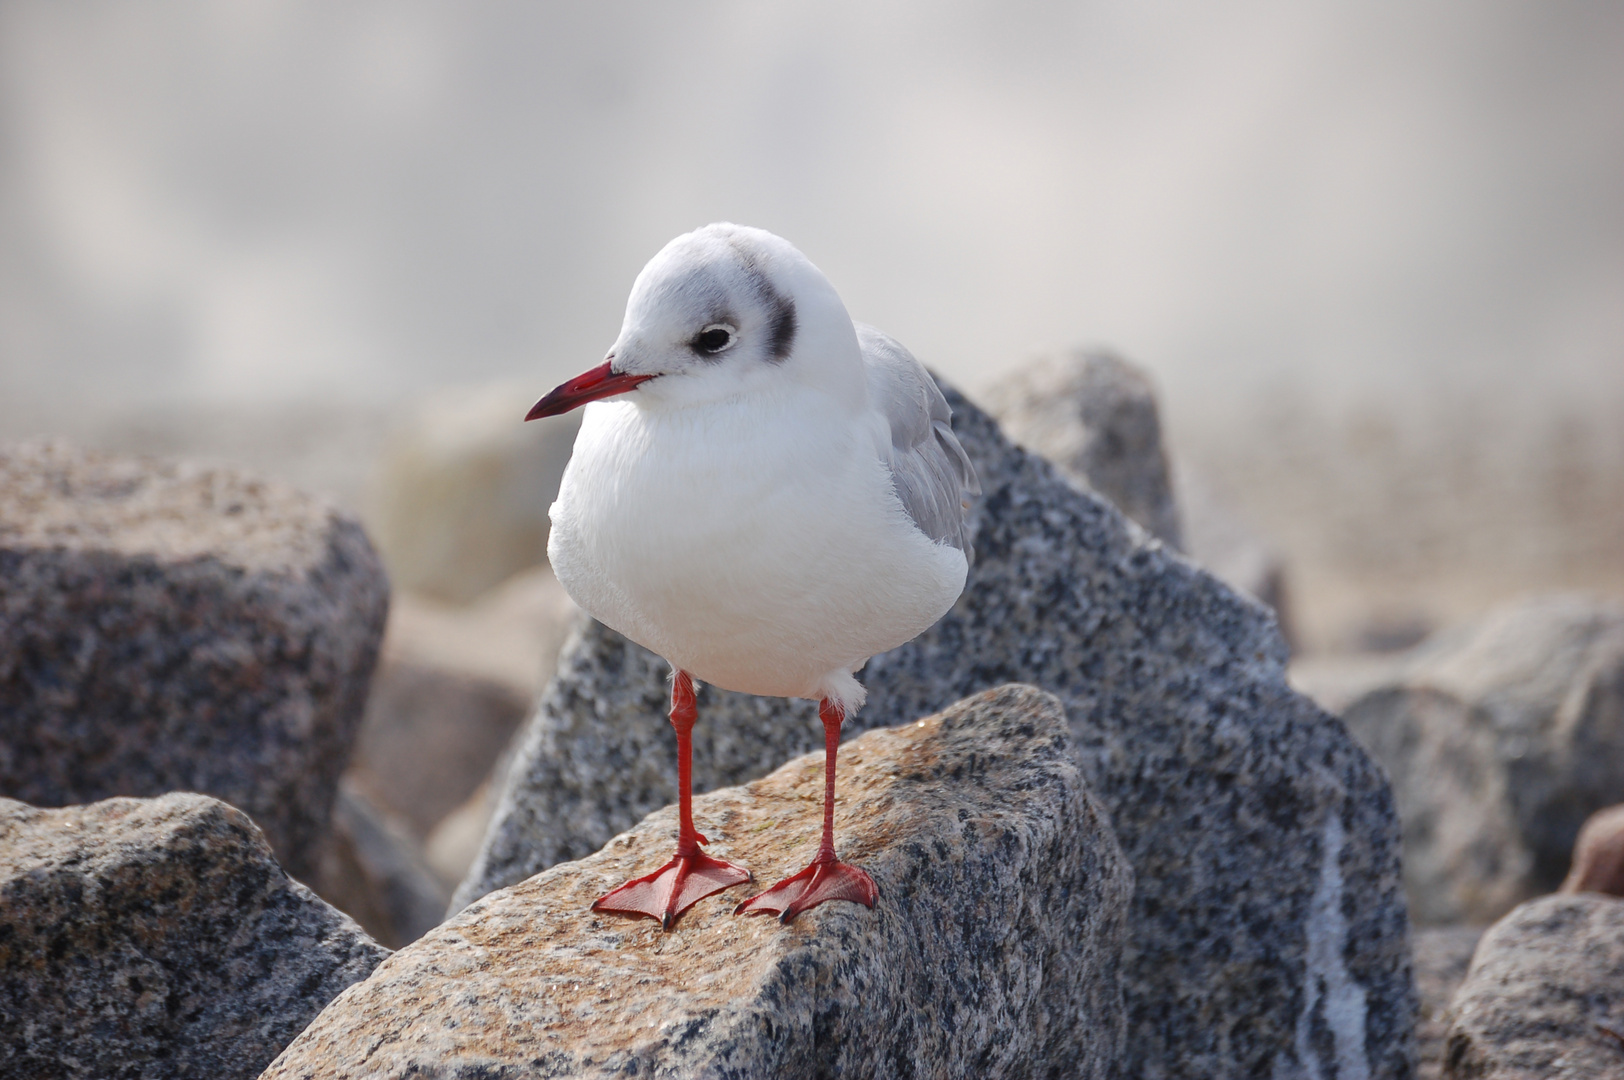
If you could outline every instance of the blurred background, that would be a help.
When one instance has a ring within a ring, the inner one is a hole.
[[[56,433],[93,446],[234,460],[328,494],[367,516],[400,583],[446,601],[470,602],[525,559],[449,584],[413,569],[452,496],[399,477],[433,471],[446,445],[497,441],[546,465],[560,436],[516,421],[556,381],[596,363],[615,336],[628,286],[647,258],[675,234],[719,218],[760,225],[792,239],[833,279],[856,317],[883,327],[975,397],[1045,350],[1106,345],[1152,373],[1170,452],[1281,558],[1300,654],[1393,647],[1525,590],[1577,587],[1624,597],[1624,6],[1544,0],[1316,5],[1259,0],[1200,5],[1147,2],[648,3],[107,2],[8,0],[0,6],[0,440]]]

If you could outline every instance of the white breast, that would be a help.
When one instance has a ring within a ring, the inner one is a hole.
[[[774,696],[821,697],[870,656],[908,641],[945,614],[962,590],[968,567],[962,552],[926,538],[905,513],[876,447],[880,431],[817,392],[789,386],[782,394],[678,408],[648,408],[626,399],[589,405],[552,514],[549,559],[569,594],[591,615],[700,679],[728,689]]]

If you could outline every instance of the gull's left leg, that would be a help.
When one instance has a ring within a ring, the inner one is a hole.
[[[691,732],[697,713],[693,683],[688,673],[679,669],[674,672],[670,719],[677,736],[679,775],[679,835],[676,853],[668,863],[652,874],[630,880],[593,903],[592,911],[647,916],[661,921],[663,929],[669,931],[679,915],[697,901],[716,892],[751,880],[749,870],[705,855],[699,848],[709,841],[695,829],[691,807]]]
[[[820,718],[824,725],[826,744],[824,815],[822,839],[817,855],[805,869],[739,904],[734,914],[778,913],[782,922],[789,923],[800,913],[829,900],[847,900],[873,907],[878,894],[872,879],[864,870],[837,860],[833,839],[833,817],[836,765],[840,730],[844,717],[842,709],[828,699],[820,701]]]

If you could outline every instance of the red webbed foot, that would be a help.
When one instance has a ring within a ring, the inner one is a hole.
[[[872,908],[879,893],[871,877],[862,869],[830,857],[826,859],[821,857],[796,874],[779,882],[767,890],[740,903],[733,914],[778,914],[782,923],[789,923],[799,914],[828,900],[849,900]]]
[[[664,930],[669,931],[679,916],[696,902],[721,890],[751,881],[752,873],[741,867],[703,854],[696,848],[689,854],[679,853],[663,867],[651,874],[630,880],[594,902],[592,911],[637,916],[646,916],[660,921]]]

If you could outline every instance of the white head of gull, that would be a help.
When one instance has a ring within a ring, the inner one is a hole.
[[[717,223],[674,239],[649,262],[634,282],[623,326],[604,363],[556,388],[534,406],[527,419],[556,415],[589,403],[551,517],[548,557],[564,589],[593,617],[668,660],[674,670],[671,715],[679,746],[680,829],[676,856],[665,866],[600,898],[593,910],[654,917],[668,930],[681,912],[705,896],[751,879],[747,870],[705,855],[690,812],[691,729],[695,719],[693,678],[742,693],[817,699],[827,739],[823,842],[808,868],[738,905],[737,913],[777,913],[785,922],[827,899],[873,904],[877,891],[867,872],[836,859],[833,840],[834,776],[841,722],[861,706],[866,692],[853,675],[871,656],[911,640],[947,612],[963,590],[971,555],[965,524],[966,496],[978,490],[973,468],[951,429],[948,403],[921,364],[897,342],[873,328],[854,324],[829,280],[791,244],[761,229]]]

